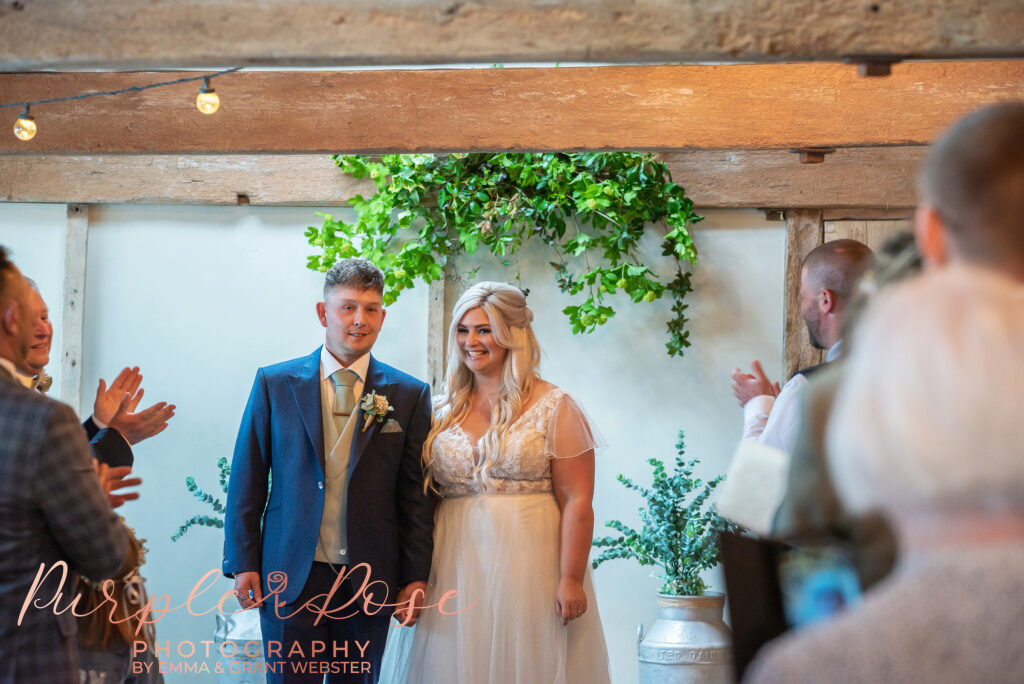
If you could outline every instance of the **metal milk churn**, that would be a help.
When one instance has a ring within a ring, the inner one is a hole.
[[[727,684],[733,681],[731,634],[723,620],[724,594],[710,592],[702,596],[688,596],[658,595],[659,617],[645,635],[641,623],[638,633],[639,684]]]

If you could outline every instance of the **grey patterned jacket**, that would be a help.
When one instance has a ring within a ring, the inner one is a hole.
[[[111,577],[118,571],[128,550],[128,531],[111,509],[93,469],[86,435],[70,407],[22,386],[0,366],[0,684],[78,682],[76,622],[69,610],[57,616],[54,609],[65,609],[75,594],[75,571],[97,580]],[[71,572],[60,589],[60,571],[56,571],[35,593],[35,603],[45,606],[59,590],[63,594],[57,606],[28,607],[18,626],[21,609],[43,563],[48,567],[60,560],[66,561]]]

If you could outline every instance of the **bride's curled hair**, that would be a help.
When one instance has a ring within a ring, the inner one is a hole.
[[[475,468],[475,476],[486,486],[488,482],[487,471],[497,458],[504,445],[505,433],[520,414],[539,377],[540,348],[532,329],[533,313],[527,305],[525,297],[519,289],[505,283],[484,281],[471,286],[456,303],[448,336],[448,352],[444,388],[440,397],[435,399],[433,426],[423,446],[423,460],[428,488],[434,485],[431,469],[433,444],[438,435],[464,421],[470,411],[470,403],[475,385],[475,376],[464,363],[456,338],[457,328],[467,312],[478,307],[487,315],[493,340],[508,351],[504,362],[500,392],[491,409],[490,426],[478,443],[480,457]]]

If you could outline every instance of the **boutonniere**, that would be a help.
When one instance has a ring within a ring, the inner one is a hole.
[[[389,412],[393,411],[393,409],[384,395],[378,395],[375,390],[364,396],[361,403],[361,408],[365,417],[365,421],[361,431],[365,432],[374,420],[378,422],[383,422]]]
[[[38,375],[33,378],[32,384],[32,388],[42,393],[46,393],[52,385],[53,379],[45,371],[41,371]]]

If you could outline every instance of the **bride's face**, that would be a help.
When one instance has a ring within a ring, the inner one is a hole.
[[[478,307],[468,311],[459,322],[456,329],[456,342],[463,362],[474,374],[488,376],[500,374],[508,351],[499,345],[493,336],[489,319],[484,310]]]

